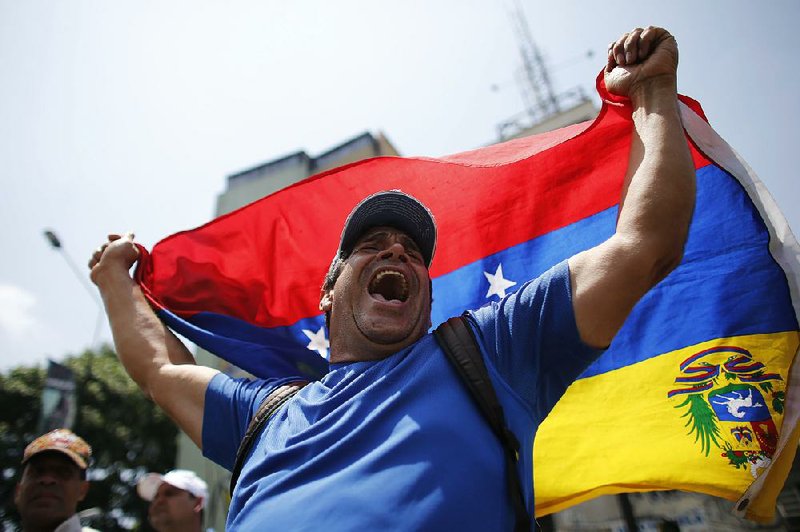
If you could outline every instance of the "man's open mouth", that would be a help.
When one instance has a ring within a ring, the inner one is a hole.
[[[36,494],[31,500],[38,501],[61,500],[61,496],[56,493],[47,491],[49,492],[41,492]]]
[[[369,284],[368,289],[369,294],[377,299],[389,302],[393,301],[404,302],[409,298],[409,284],[405,275],[399,271],[393,270],[381,270],[374,275]]]

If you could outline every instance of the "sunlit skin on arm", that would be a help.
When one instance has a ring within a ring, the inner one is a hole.
[[[123,235],[109,235],[109,240],[95,251],[89,263],[92,281],[98,286],[106,309],[118,357],[128,373],[144,392],[164,410],[200,448],[201,443],[205,393],[208,383],[218,371],[195,364],[194,358],[186,348],[158,318],[150,307],[139,287],[131,277],[129,270],[138,258],[138,250],[134,244],[132,234]]]
[[[603,348],[608,345],[640,298],[680,263],[693,210],[695,194],[694,167],[680,120],[676,80],[678,53],[675,39],[662,28],[635,29],[609,45],[605,79],[606,87],[611,93],[628,97],[632,103],[634,128],[628,167],[621,200],[616,232],[610,239],[598,246],[569,259],[575,314],[581,338],[590,345]]]

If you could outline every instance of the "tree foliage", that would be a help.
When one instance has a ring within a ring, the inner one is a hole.
[[[142,474],[149,471],[162,472],[173,468],[175,463],[177,428],[153,403],[146,399],[122,368],[110,346],[104,346],[96,351],[88,350],[77,356],[72,356],[60,362],[72,369],[76,378],[78,410],[74,431],[92,445],[94,462],[89,472],[90,491],[78,510],[97,507],[99,515],[91,518],[91,526],[108,531],[136,528],[143,524],[147,505],[135,494],[135,483]],[[0,523],[14,529],[19,518],[13,503],[13,490],[19,475],[19,465],[25,446],[37,436],[36,431],[40,408],[40,399],[46,371],[40,367],[18,367],[0,376],[0,469],[2,473]]]

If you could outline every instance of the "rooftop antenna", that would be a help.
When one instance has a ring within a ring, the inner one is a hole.
[[[532,121],[540,120],[544,116],[548,116],[559,112],[560,108],[541,52],[532,38],[528,22],[520,2],[516,0],[509,15],[518,41],[518,47],[522,64],[519,82],[521,94],[527,113]]]
[[[496,127],[499,142],[518,136],[532,133],[535,129],[540,132],[546,130],[541,128],[552,129],[587,120],[596,115],[594,108],[582,87],[578,86],[558,94],[554,92],[550,76],[551,71],[546,65],[543,55],[531,36],[531,31],[520,0],[507,3],[508,14],[515,34],[521,61],[521,65],[516,73],[515,80],[523,102],[523,110],[498,123]],[[492,90],[499,91],[499,86],[493,83]],[[584,57],[591,58],[593,53],[587,52]],[[568,63],[575,63],[574,58]],[[590,108],[585,109],[587,102]]]

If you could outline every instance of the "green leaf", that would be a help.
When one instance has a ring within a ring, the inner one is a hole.
[[[783,414],[784,410],[785,392],[779,391],[773,394],[772,406],[774,411],[779,414]]]
[[[701,394],[689,394],[684,402],[674,408],[681,408],[688,405],[687,411],[680,417],[688,417],[685,426],[690,427],[688,434],[695,434],[695,443],[700,442],[701,450],[708,457],[712,444],[719,448],[720,429],[713,411],[709,404],[705,400]]]

